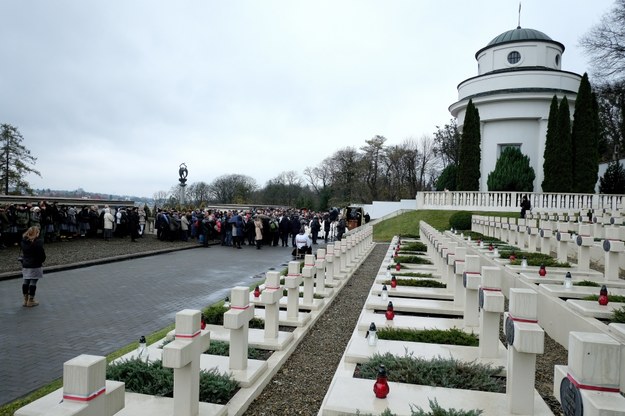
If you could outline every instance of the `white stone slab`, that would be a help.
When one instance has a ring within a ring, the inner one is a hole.
[[[289,332],[279,331],[277,339],[265,339],[264,335],[265,331],[262,329],[258,329],[250,328],[248,334],[248,346],[254,348],[268,350],[273,350],[277,351],[282,350],[293,340],[293,333]],[[207,325],[205,329],[210,330],[211,341],[218,341],[229,342],[230,338],[230,330],[218,325]]]
[[[444,288],[414,287],[415,286],[403,286],[399,285],[395,288],[390,287],[390,285],[387,285],[387,290],[389,297],[420,298],[446,300],[453,301],[453,294],[448,289]],[[382,284],[376,284],[372,285],[371,294],[378,297],[382,292]]]
[[[425,299],[394,298],[393,301],[392,300],[395,312],[404,312],[415,313],[448,315],[459,316],[463,316],[463,307],[459,307],[452,302],[439,300]],[[382,301],[380,297],[376,296],[368,296],[365,306],[366,309],[382,310],[386,310],[388,301]]]
[[[268,366],[266,361],[248,359],[247,369],[243,370],[231,370],[229,367],[229,357],[206,354],[202,354],[200,358],[200,369],[207,370],[216,368],[219,373],[230,373],[237,382],[243,387],[249,387],[267,370]],[[150,361],[161,360],[163,350],[159,348],[160,342],[148,346],[148,356]],[[135,350],[114,361],[115,362],[122,360],[134,359],[136,355]]]
[[[396,315],[392,321],[388,321],[383,313],[375,313],[372,311],[364,310],[361,314],[358,323],[358,330],[367,331],[372,321],[378,329],[385,327],[401,329],[439,329],[443,330],[457,328],[469,333],[473,333],[475,328],[463,328],[463,318],[454,319],[427,317],[418,317],[406,315]]]
[[[611,302],[606,305],[599,305],[598,301],[587,301],[575,299],[567,299],[567,304],[575,310],[586,316],[601,319],[609,319],[612,317],[614,309],[619,309],[625,306],[625,303],[621,303]]]
[[[169,416],[174,414],[173,407],[174,402],[173,398],[160,397],[126,392],[126,407],[116,414],[116,416],[134,416],[139,415],[162,416]],[[228,408],[222,405],[200,402],[198,416],[224,416],[228,415]]]
[[[591,280],[598,281],[604,279],[603,273],[591,270],[584,271],[580,271],[575,267],[566,268],[554,267],[546,267],[547,273],[546,278],[553,276],[563,277],[567,272],[571,272],[572,276],[574,280]],[[540,277],[538,274],[539,266],[530,266],[523,268],[519,265],[506,265],[505,267],[516,273],[522,274],[528,277]]]
[[[383,340],[379,339],[376,346],[369,346],[364,332],[354,334],[350,340],[346,349],[344,360],[350,363],[363,363],[368,361],[374,354],[378,353],[382,355],[388,353],[397,356],[411,355],[426,359],[434,359],[438,357],[449,358],[453,358],[465,362],[475,361],[484,364],[488,364],[504,367],[501,373],[504,377],[506,372],[505,368],[507,364],[507,351],[503,344],[499,343],[498,356],[495,358],[479,358],[479,347],[425,343],[388,340]]]
[[[539,289],[541,291],[557,297],[579,299],[593,295],[599,295],[599,287],[579,286],[574,286],[570,288],[566,288],[561,284],[540,284]],[[608,292],[609,294],[625,296],[625,289],[610,288],[608,285]]]
[[[372,390],[374,380],[361,379],[344,377],[335,377],[324,400],[319,414],[323,416],[331,416],[365,414],[373,414],[378,415],[388,408],[392,413],[398,416],[408,416],[412,414],[410,407],[416,405],[422,407],[425,411],[429,410],[429,400],[436,399],[441,407],[469,410],[476,409],[482,409],[485,415],[509,416],[507,394],[444,388],[389,382],[390,392],[386,399],[377,399]],[[534,399],[534,416],[540,416],[554,415],[535,390]]]
[[[625,413],[625,397],[618,393],[613,393],[596,391],[585,389],[581,389],[580,392],[584,402],[591,405],[585,407],[592,407],[592,411],[595,409],[601,409],[605,413],[597,413],[596,411],[588,414],[599,415],[621,415]],[[554,396],[561,403],[560,390],[560,385],[563,379],[567,377],[568,366],[560,365],[556,365],[554,368]]]

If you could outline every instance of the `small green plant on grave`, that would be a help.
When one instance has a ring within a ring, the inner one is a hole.
[[[205,352],[207,354],[221,356],[229,356],[229,343],[222,341],[216,341],[212,340],[209,347]],[[248,359],[267,360],[271,355],[274,351],[266,350],[261,350],[256,348],[248,347]]]
[[[432,264],[432,262],[423,257],[419,256],[398,256],[394,259],[395,263],[399,263],[404,264],[402,263],[413,264]]]
[[[612,323],[625,323],[625,306],[614,310],[613,313],[611,320]]]
[[[511,265],[520,265],[524,256],[527,261],[528,266],[537,266],[544,265],[547,267],[560,267],[567,268],[572,266],[567,262],[561,263],[552,257],[546,254],[541,253],[509,250],[499,251],[501,258],[507,259],[514,253],[516,259],[510,262]]]
[[[412,242],[401,245],[400,251],[408,251],[423,252],[427,251],[427,247],[424,243],[420,242]]]
[[[429,399],[429,405],[431,409],[430,411],[425,411],[420,407],[413,404],[410,405],[411,411],[411,416],[478,416],[483,414],[483,410],[476,409],[468,411],[462,410],[457,410],[453,408],[449,409],[443,409],[438,403],[436,399],[433,400]],[[391,412],[390,408],[386,408],[379,416],[396,416],[396,414]],[[360,412],[357,409],[356,414],[360,416]],[[373,416],[372,414],[362,415],[365,416]]]
[[[608,293],[608,298],[609,302],[621,303],[625,303],[625,296],[621,295],[613,295]],[[591,301],[598,301],[599,297],[599,295],[590,295],[583,298],[582,299],[582,300]]]
[[[113,380],[124,382],[126,391],[156,396],[173,397],[173,369],[163,367],[161,360],[146,362],[134,359],[108,364],[105,378]],[[239,389],[238,383],[228,374],[219,374],[216,369],[200,370],[200,401],[219,404],[226,404]]]
[[[471,237],[472,242],[473,241],[481,240],[486,245],[493,243],[494,245],[503,244],[508,244],[501,240],[494,237],[488,236],[485,235],[474,231],[464,231],[464,238]]]
[[[598,287],[602,286],[598,283],[593,281],[585,280],[584,280],[582,281],[573,283],[574,286],[593,287]]]
[[[431,279],[396,279],[397,285],[400,286],[420,287],[441,288],[446,288],[447,285],[439,281]],[[382,283],[388,285],[392,282],[390,280],[386,280]]]
[[[324,296],[314,293],[313,295],[313,299],[324,299]],[[288,289],[283,289],[283,296],[288,296]],[[299,295],[300,298],[303,298],[304,295],[303,292],[300,292]]]
[[[443,409],[438,403],[436,399],[433,400],[429,399],[429,405],[432,411],[425,411],[419,406],[413,407],[411,404],[411,416],[478,416],[483,414],[483,410],[478,409],[468,410],[470,411],[462,410],[457,410],[454,408],[447,409]]]
[[[264,329],[265,325],[265,323],[264,319],[256,317],[253,317],[249,322],[249,328],[254,329]]]
[[[403,272],[401,273],[393,273],[392,275],[398,277],[396,278],[405,277],[414,277],[425,278],[429,278],[433,277],[433,273],[428,273],[408,272]]]
[[[429,386],[483,391],[501,393],[505,393],[505,377],[500,376],[503,367],[496,367],[489,364],[482,364],[474,362],[464,362],[451,358],[438,357],[430,360],[407,354],[403,356],[397,356],[387,353],[383,355],[375,354],[366,362],[358,365],[354,375],[356,377],[374,380],[377,375],[378,368],[382,364],[386,366],[389,381]]]
[[[475,346],[479,346],[479,339],[474,333],[467,333],[457,328],[452,328],[447,330],[433,329],[422,330],[410,329],[402,329],[389,327],[385,327],[377,330],[377,334],[379,339],[404,341],[409,342],[413,342],[432,343],[450,345]]]

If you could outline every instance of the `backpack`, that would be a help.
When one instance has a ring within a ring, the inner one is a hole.
[[[278,225],[276,221],[274,220],[273,219],[270,223],[270,230],[274,231],[278,229]]]

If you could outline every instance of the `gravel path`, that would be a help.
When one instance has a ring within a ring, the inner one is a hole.
[[[369,292],[388,248],[388,245],[377,244],[367,258],[356,271],[332,303],[311,329],[282,368],[278,371],[265,390],[250,406],[244,414],[248,416],[305,415],[317,415],[331,380],[350,339]]]

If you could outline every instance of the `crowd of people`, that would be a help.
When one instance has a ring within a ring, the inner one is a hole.
[[[0,247],[19,244],[23,233],[33,225],[41,230],[38,238],[47,243],[76,238],[92,238],[101,237],[107,240],[114,236],[121,238],[128,236],[134,241],[144,233],[148,215],[144,208],[134,207],[125,207],[111,208],[107,206],[100,208],[96,206],[84,206],[80,207],[63,205],[59,205],[55,202],[42,201],[37,204],[10,204],[6,206],[0,206]]]
[[[157,210],[155,223],[158,239],[173,241],[179,239],[186,241],[193,238],[205,246],[209,246],[211,242],[238,249],[246,245],[260,250],[263,246],[297,247],[296,236],[304,230],[311,240],[309,246],[317,244],[319,240],[340,240],[347,229],[346,221],[340,216],[338,209],[322,212],[308,211],[310,210],[280,209],[223,210],[198,209],[182,212],[171,210]]]
[[[297,247],[296,238],[303,231],[311,240],[307,247],[317,244],[319,240],[328,241],[340,240],[347,229],[347,222],[336,208],[318,212],[305,209],[259,209],[235,210],[192,209],[188,210],[156,209],[153,216],[148,207],[77,206],[59,205],[54,202],[41,201],[37,204],[12,204],[0,207],[0,247],[20,244],[23,233],[32,226],[39,228],[41,242],[50,243],[77,238],[101,238],[108,241],[114,238],[129,238],[132,242],[137,241],[147,232],[155,232],[160,241],[185,241],[194,240],[207,247],[216,243],[237,249],[247,245],[260,249],[265,246]]]

